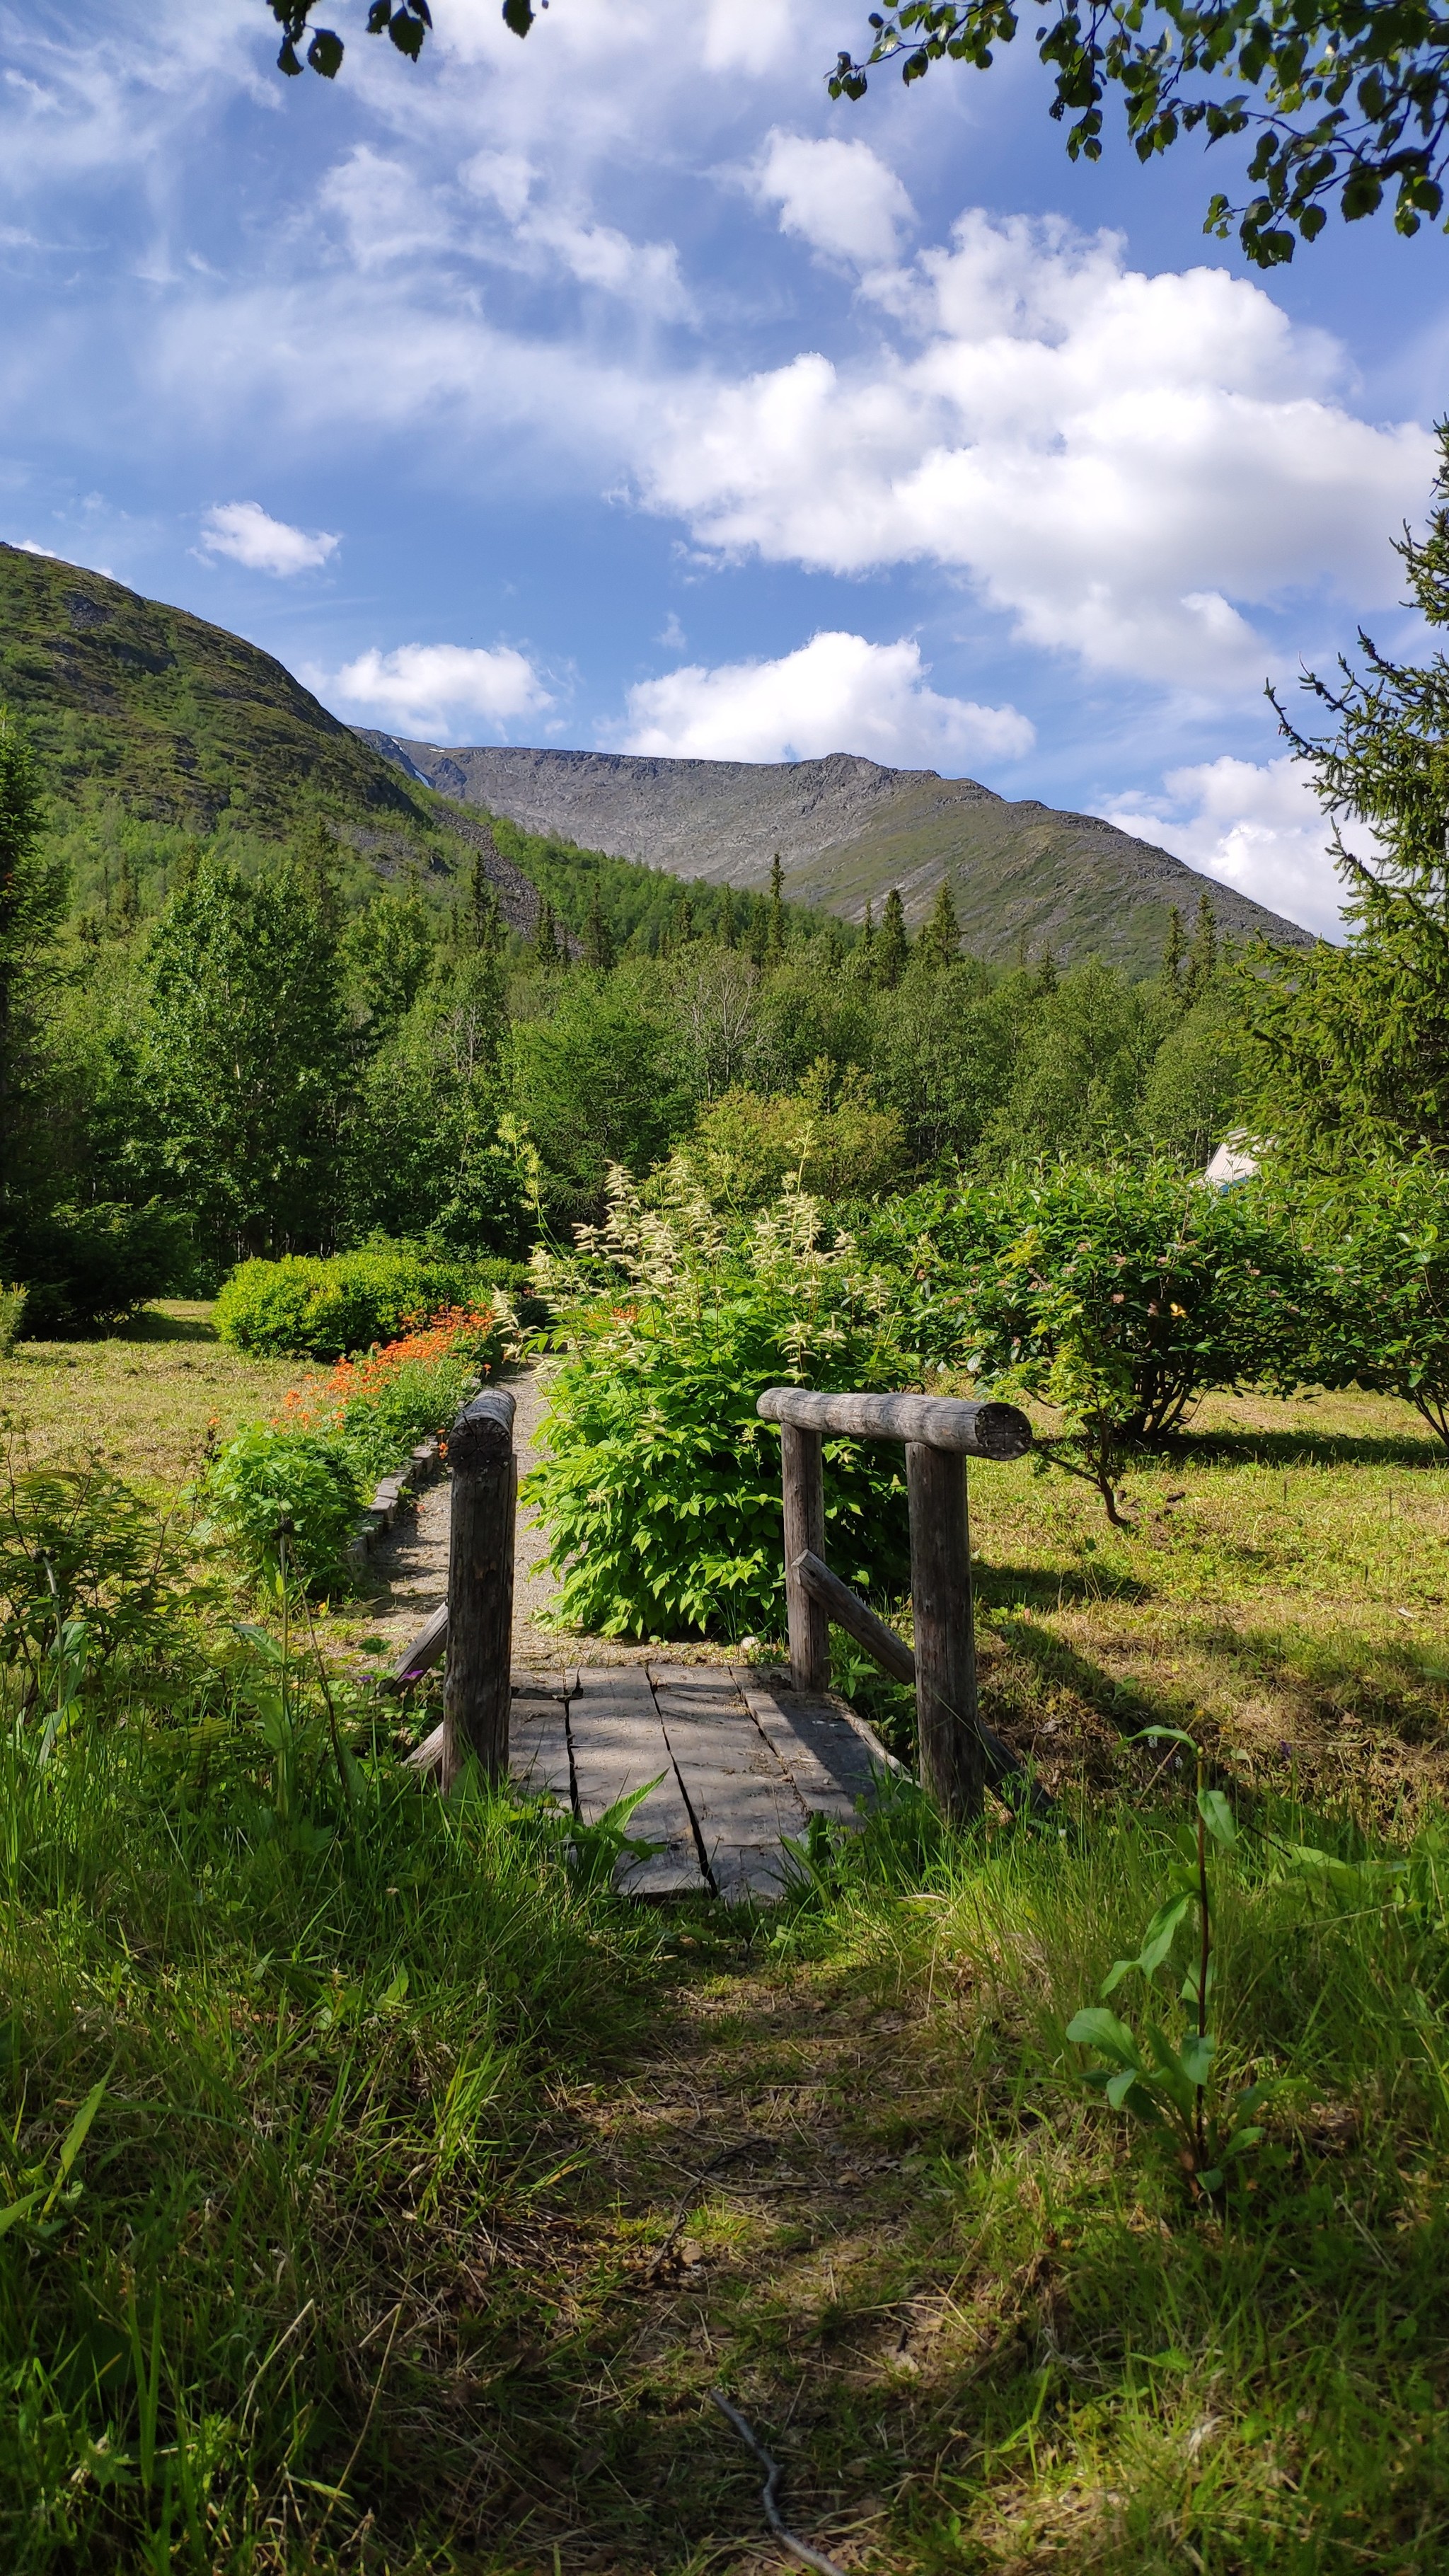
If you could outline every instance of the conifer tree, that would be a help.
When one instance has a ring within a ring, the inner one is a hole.
[[[886,897],[880,931],[875,944],[874,971],[876,984],[883,990],[893,989],[899,984],[908,960],[909,950],[905,927],[902,901],[898,889],[892,888]]]
[[[861,974],[867,982],[874,981],[876,935],[872,901],[867,898],[864,912],[861,937],[856,953],[857,960]]]
[[[40,775],[27,732],[0,705],[0,1221],[4,1217],[12,1132],[12,1101],[22,1018],[21,1007],[25,978],[63,916],[68,886],[64,865],[41,855],[42,793]]]
[[[1044,950],[1034,981],[1037,994],[1045,998],[1055,993],[1059,985],[1058,969],[1049,944]]]
[[[1361,670],[1342,658],[1332,684],[1309,672],[1301,685],[1335,721],[1328,738],[1306,736],[1273,698],[1284,736],[1311,771],[1331,832],[1330,846],[1345,887],[1346,945],[1280,951],[1244,964],[1250,1019],[1260,1050],[1263,1130],[1320,1162],[1348,1162],[1365,1149],[1427,1150],[1449,1161],[1449,658],[1437,648],[1423,664],[1396,664],[1360,629]],[[1449,628],[1449,427],[1438,425],[1440,460],[1429,524],[1421,539],[1407,531],[1395,549],[1406,569],[1411,604],[1432,630]]]
[[[744,944],[753,964],[762,971],[769,958],[770,917],[768,906],[752,900]]]
[[[541,897],[532,946],[533,959],[540,965],[552,965],[559,962],[559,946],[553,907],[547,897]]]
[[[717,920],[717,935],[720,945],[732,949],[736,943],[736,924],[733,892],[728,883],[723,890]]]
[[[786,940],[785,917],[782,887],[782,864],[780,855],[777,851],[773,856],[771,869],[767,948],[767,959],[772,966],[780,963],[784,956]]]
[[[1183,988],[1187,951],[1182,915],[1179,906],[1173,905],[1170,909],[1162,966],[1162,981],[1172,996],[1180,996]]]
[[[136,930],[140,915],[139,889],[135,870],[128,852],[123,851],[119,862],[114,903],[114,919],[117,936],[128,937]]]
[[[954,904],[949,877],[943,876],[930,920],[917,943],[915,961],[918,967],[933,969],[957,962],[960,949],[960,927]]]
[[[474,856],[470,877],[469,909],[472,944],[482,955],[491,956],[501,952],[505,936],[496,890],[487,870],[484,853],[477,849]]]
[[[592,888],[582,943],[582,955],[585,966],[597,972],[606,973],[612,969],[616,961],[615,947],[609,925],[604,913],[598,884],[596,880]]]
[[[1183,990],[1189,1003],[1198,1000],[1212,983],[1217,968],[1218,950],[1216,915],[1210,896],[1205,890],[1200,896]]]

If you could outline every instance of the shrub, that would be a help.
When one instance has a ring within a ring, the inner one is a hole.
[[[254,1578],[274,1578],[279,1568],[281,1524],[290,1524],[287,1546],[288,1563],[309,1586],[325,1583],[342,1572],[346,1546],[363,1504],[355,1467],[339,1442],[297,1427],[255,1424],[245,1427],[218,1452],[207,1473],[202,1494],[214,1518]]]
[[[1068,1166],[1009,1175],[1000,1183],[937,1203],[915,1245],[898,1247],[913,1264],[920,1341],[933,1356],[962,1366],[994,1392],[1032,1395],[1060,1410],[1063,1434],[1117,1521],[1116,1484],[1125,1447],[1173,1432],[1208,1387],[1262,1382],[1287,1391],[1315,1374],[1315,1269],[1279,1206],[1257,1185],[1220,1195],[1207,1190],[1168,1163],[1141,1168]]]
[[[156,1665],[173,1659],[190,1614],[205,1597],[188,1567],[186,1547],[163,1515],[108,1470],[94,1463],[78,1469],[49,1465],[17,1473],[11,1467],[0,1482],[0,1664],[21,1669],[27,1700],[43,1689],[44,1668],[66,1631],[78,1622],[85,1639],[85,1662],[92,1671],[112,1663]]]
[[[292,1354],[330,1361],[390,1340],[445,1309],[468,1306],[486,1284],[478,1262],[437,1257],[405,1246],[377,1246],[325,1258],[293,1255],[276,1260],[248,1260],[229,1274],[217,1301],[214,1320],[222,1340],[247,1352]]]
[[[56,1337],[122,1321],[152,1299],[186,1283],[192,1259],[188,1219],[180,1212],[154,1200],[140,1207],[111,1202],[58,1206],[25,1225],[17,1250],[28,1290],[26,1325],[30,1336]]]
[[[28,1289],[21,1283],[6,1284],[0,1281],[0,1360],[11,1359],[22,1326],[28,1295]]]
[[[358,1359],[339,1361],[321,1386],[290,1392],[280,1428],[318,1431],[338,1448],[366,1487],[421,1441],[441,1434],[479,1377],[488,1373],[500,1347],[499,1328],[493,1313],[451,1308],[428,1325]]]
[[[1361,1166],[1351,1184],[1308,1188],[1297,1202],[1302,1231],[1318,1257],[1314,1376],[1327,1385],[1358,1384],[1398,1395],[1413,1405],[1449,1447],[1449,1173],[1425,1155],[1406,1163],[1386,1158]]]
[[[652,1185],[648,1210],[622,1170],[610,1174],[610,1214],[602,1229],[581,1229],[578,1259],[538,1261],[537,1275],[554,1308],[566,1355],[550,1384],[549,1457],[525,1486],[551,1530],[549,1559],[562,1578],[561,1616],[607,1635],[778,1627],[783,1595],[778,1434],[757,1419],[756,1398],[770,1382],[793,1381],[827,1389],[900,1387],[914,1376],[883,1281],[867,1272],[848,1240],[823,1248],[813,1202],[796,1192],[747,1231],[727,1234],[677,1159]],[[831,1442],[825,1447],[828,1553],[843,1578],[870,1592],[901,1589],[908,1578],[908,1541],[901,1453],[885,1446]]]

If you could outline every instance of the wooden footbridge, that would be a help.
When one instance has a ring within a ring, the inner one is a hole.
[[[516,1465],[511,1394],[493,1388],[464,1407],[447,1436],[451,1487],[448,1597],[395,1667],[392,1687],[408,1691],[446,1651],[443,1722],[411,1759],[450,1789],[469,1765],[548,1795],[588,1825],[633,1791],[649,1786],[628,1831],[651,1850],[621,1858],[615,1883],[637,1896],[712,1894],[728,1902],[767,1901],[781,1894],[791,1869],[787,1843],[804,1838],[812,1815],[855,1826],[893,1761],[867,1724],[829,1688],[829,1624],[845,1627],[895,1679],[915,1682],[922,1782],[952,1818],[979,1813],[987,1780],[1005,1784],[1019,1766],[978,1718],[965,1464],[967,1457],[1017,1458],[1031,1445],[1028,1419],[1012,1406],[900,1394],[824,1394],[774,1387],[759,1397],[760,1417],[780,1426],[790,1670],[652,1662],[575,1670],[553,1685],[511,1672]],[[823,1451],[826,1436],[896,1440],[906,1444],[915,1649],[886,1627],[826,1565]]]

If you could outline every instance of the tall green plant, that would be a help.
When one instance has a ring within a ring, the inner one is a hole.
[[[758,1421],[756,1399],[770,1382],[791,1381],[827,1388],[890,1388],[910,1384],[915,1366],[901,1339],[897,1299],[847,1241],[823,1242],[816,1204],[796,1190],[748,1228],[728,1229],[698,1193],[686,1164],[674,1162],[645,1203],[622,1170],[611,1174],[609,1215],[601,1229],[582,1229],[576,1258],[540,1260],[539,1283],[552,1304],[565,1353],[551,1380],[545,1435],[552,1453],[524,1488],[550,1531],[550,1560],[561,1577],[561,1616],[603,1634],[774,1629],[782,1616],[783,1586],[777,1435]],[[843,1577],[867,1591],[904,1587],[908,1563],[904,1488],[895,1451],[834,1441],[825,1448],[828,1553]]]
[[[1260,1191],[1219,1194],[1198,1185],[1170,1163],[1154,1161],[1142,1167],[1064,1165],[1009,1177],[942,1206],[921,1259],[919,1339],[932,1355],[964,1366],[993,1391],[1033,1396],[1058,1411],[1063,1447],[1056,1455],[1097,1486],[1110,1521],[1121,1522],[1117,1488],[1131,1446],[1167,1436],[1184,1422],[1205,1388],[1257,1382],[1288,1388],[1312,1373],[1309,1270],[1281,1209]]]
[[[1147,1926],[1137,1956],[1116,1960],[1101,1988],[1103,2003],[1079,2011],[1066,2028],[1068,2041],[1094,2049],[1103,2063],[1087,2071],[1086,2082],[1103,2093],[1110,2106],[1170,2135],[1196,2191],[1220,2192],[1235,2161],[1263,2135],[1253,2116],[1269,2089],[1265,2084],[1247,2086],[1229,2105],[1221,2106],[1214,2078],[1218,2046],[1211,2010],[1216,1971],[1212,1892],[1213,1856],[1231,1850],[1238,1836],[1231,1808],[1223,1792],[1207,1785],[1203,1750],[1196,1740],[1179,1730],[1151,1730],[1149,1740],[1187,1746],[1195,1765],[1195,1815],[1176,1835],[1178,1854],[1165,1894]],[[1128,2024],[1106,2008],[1105,1999],[1134,1975],[1143,1981],[1145,2046]],[[1182,1971],[1177,2000],[1187,2007],[1182,2035],[1175,2039],[1167,2027],[1172,2008],[1157,1981],[1164,1970],[1170,1979]],[[1183,1931],[1188,1933],[1185,1965],[1173,1956]]]

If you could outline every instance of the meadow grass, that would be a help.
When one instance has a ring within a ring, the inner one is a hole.
[[[95,1458],[154,1496],[170,1492],[195,1473],[211,1446],[228,1438],[242,1423],[279,1412],[286,1392],[317,1374],[300,1361],[259,1359],[229,1349],[217,1339],[207,1302],[173,1300],[149,1307],[111,1335],[67,1342],[23,1341],[0,1367],[0,1429],[30,1461]]]
[[[789,2516],[844,2566],[896,2576],[1021,2576],[1046,2567],[1119,2576],[1426,2576],[1449,2564],[1449,2060],[1442,1624],[1449,1479],[1406,1409],[1352,1397],[1287,1408],[1227,1400],[1128,1479],[1136,1530],[1111,1533],[1087,1490],[1012,1467],[972,1470],[986,1705],[1057,1795],[1051,1814],[948,1834],[904,1796],[766,1917],[635,1908],[577,1880],[547,1820],[478,1794],[445,1805],[401,1774],[401,1737],[363,1686],[278,1667],[275,1640],[200,1620],[163,1693],[142,1660],[93,1674],[48,1760],[11,1692],[0,1742],[0,2562],[26,2576],[387,2572],[389,2576],[703,2576],[772,2566],[753,2467],[707,2399],[723,2386],[784,2462]],[[1243,1829],[1220,1880],[1218,2009],[1226,2078],[1271,2077],[1264,2141],[1226,2201],[1196,2199],[1173,2155],[1089,2094],[1065,2025],[1139,1939],[1162,1886],[1189,1784],[1137,1736],[1154,1719],[1200,1730]],[[157,1374],[162,1423],[116,1428],[111,1457],[134,1473],[184,1450],[193,1391]],[[1304,1879],[1283,1857],[1297,1843],[1406,1864],[1393,1878]],[[66,1373],[51,1359],[56,1398],[39,1436],[67,1445]],[[68,2173],[64,2142],[104,2085]],[[240,1410],[267,1374],[237,1362]]]

